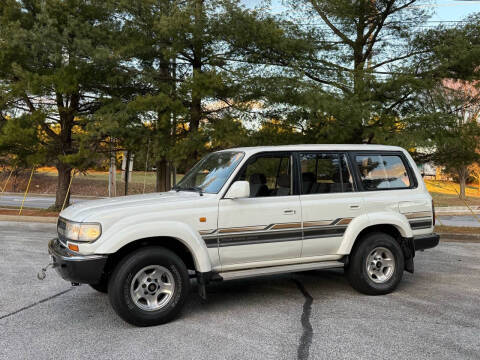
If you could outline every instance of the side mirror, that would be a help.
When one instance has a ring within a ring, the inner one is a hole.
[[[235,181],[231,186],[225,196],[226,199],[231,199],[248,198],[250,195],[250,185],[248,181]]]

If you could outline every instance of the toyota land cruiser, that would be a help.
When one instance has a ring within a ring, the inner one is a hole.
[[[370,295],[387,294],[397,287],[405,270],[413,273],[415,251],[435,247],[440,237],[433,233],[435,218],[433,203],[413,160],[406,150],[398,147],[374,145],[296,145],[289,146],[238,148],[211,153],[198,162],[171,191],[91,201],[73,205],[61,212],[57,225],[58,237],[50,241],[48,247],[54,266],[61,277],[73,283],[86,283],[98,291],[107,292],[112,306],[123,319],[135,325],[146,326],[164,323],[174,318],[179,313],[190,291],[191,277],[195,277],[200,295],[205,298],[207,283],[262,275],[330,268],[343,268],[350,284],[359,292]]]

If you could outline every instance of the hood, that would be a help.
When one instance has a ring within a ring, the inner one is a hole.
[[[95,200],[84,201],[70,206],[61,212],[60,216],[66,219],[79,222],[84,221],[99,221],[101,217],[114,213],[120,210],[124,211],[127,210],[138,214],[144,211],[151,211],[153,208],[160,211],[170,207],[167,205],[172,205],[176,208],[181,204],[187,206],[191,206],[195,203],[204,199],[210,199],[216,195],[206,194],[200,196],[198,192],[174,191],[169,192],[133,195]]]

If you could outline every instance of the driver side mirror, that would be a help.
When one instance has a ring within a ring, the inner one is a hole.
[[[224,198],[227,199],[233,199],[246,198],[250,197],[250,185],[248,181],[235,181],[231,186],[227,192]]]

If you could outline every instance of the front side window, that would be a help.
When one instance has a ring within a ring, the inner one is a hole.
[[[397,189],[408,188],[412,185],[406,169],[405,165],[400,156],[396,155],[356,155],[356,162],[364,189],[369,190]]]
[[[182,179],[174,189],[180,191],[180,190],[189,191],[201,191],[207,193],[218,193],[245,155],[243,152],[232,152],[226,151],[224,152],[218,152],[207,155],[196,164]]]
[[[263,156],[259,156],[250,161],[239,176],[239,180],[249,181],[250,185],[250,197],[284,196],[291,195],[292,193],[292,184],[291,157],[288,155],[276,155],[274,156],[267,155]]]
[[[320,153],[305,153],[300,155],[302,178],[302,194],[336,193],[343,192],[349,192],[353,191],[353,181],[348,168],[345,156],[344,154]]]

